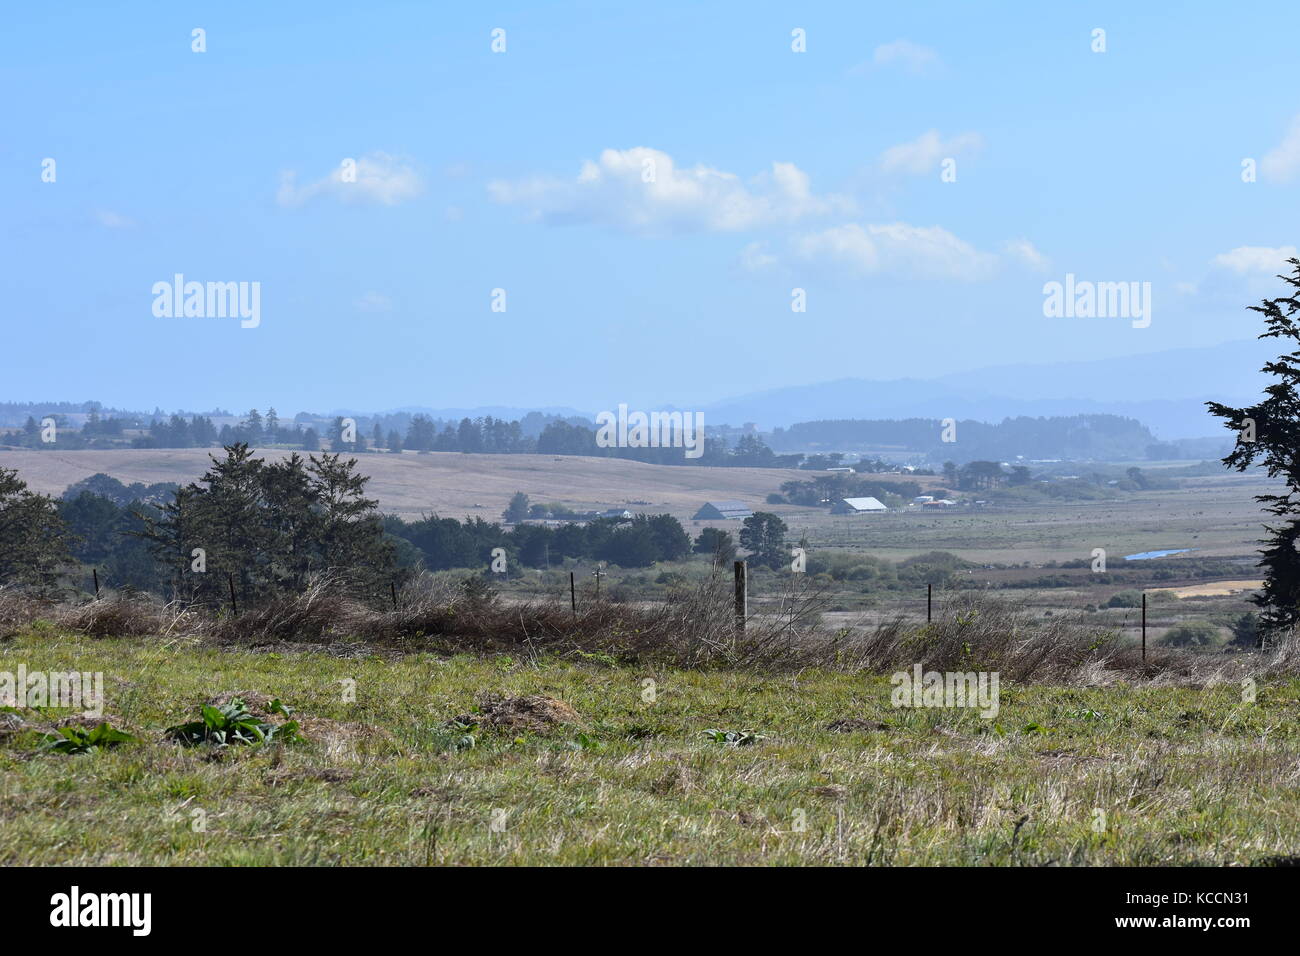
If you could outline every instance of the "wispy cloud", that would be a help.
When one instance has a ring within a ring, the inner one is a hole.
[[[1288,271],[1286,260],[1297,256],[1297,246],[1266,247],[1252,246],[1240,246],[1217,256],[1211,261],[1212,265],[1231,270],[1239,275],[1262,274],[1278,274]]]
[[[374,203],[391,206],[419,197],[424,189],[423,180],[409,161],[381,152],[373,152],[356,159],[354,170],[342,162],[323,178],[302,186],[297,186],[297,171],[284,171],[276,198],[281,206],[297,206],[321,196],[331,196],[345,202]]]
[[[1263,156],[1260,162],[1260,172],[1266,180],[1281,183],[1289,183],[1300,174],[1300,114],[1292,119],[1291,124],[1281,143]]]
[[[999,263],[998,255],[980,251],[940,226],[920,227],[901,222],[888,224],[848,224],[794,238],[792,245],[796,257],[842,269],[852,275],[883,275],[909,279],[948,279],[964,281],[975,281],[991,278]]]
[[[777,257],[768,252],[766,244],[761,242],[753,242],[743,248],[739,257],[739,267],[747,272],[759,272],[767,270],[777,263]]]
[[[354,301],[354,307],[360,311],[370,313],[386,312],[391,311],[392,303],[389,297],[375,291],[368,291]]]
[[[638,147],[625,150],[605,149],[597,160],[584,162],[576,178],[536,177],[520,181],[495,181],[489,184],[489,193],[496,202],[526,207],[531,217],[551,225],[594,224],[646,236],[735,231],[793,222],[808,217],[851,210],[853,204],[846,197],[813,194],[808,175],[791,163],[773,162],[770,170],[743,182],[738,175],[707,166],[679,167],[671,156],[654,148]]]
[[[1046,272],[1050,266],[1050,260],[1044,255],[1029,241],[1023,239],[1007,240],[1000,245],[1005,257],[1019,263],[1036,272]]]
[[[95,213],[96,220],[103,226],[110,229],[126,229],[134,227],[136,224],[134,220],[110,210],[102,209],[98,209]]]
[[[937,130],[931,129],[914,140],[890,147],[881,154],[880,167],[885,173],[899,173],[913,175],[923,175],[932,171],[942,159],[977,150],[983,147],[983,138],[976,132],[966,132],[944,139]]]
[[[901,38],[895,41],[877,46],[870,61],[856,66],[850,72],[860,74],[875,69],[897,67],[912,75],[921,75],[929,72],[940,65],[941,61],[938,54],[934,49]]]

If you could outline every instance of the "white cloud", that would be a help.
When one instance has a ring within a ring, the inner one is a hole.
[[[736,175],[703,165],[680,169],[670,155],[652,148],[638,147],[626,150],[604,149],[597,161],[585,161],[575,180],[541,177],[512,182],[494,180],[487,188],[496,202],[526,206],[533,217],[548,224],[597,224],[640,235],[657,235],[735,231],[794,221],[804,218],[853,208],[846,197],[813,195],[807,174],[790,163],[773,162],[771,170],[744,182]]]
[[[97,221],[104,227],[112,229],[125,229],[134,227],[136,224],[133,220],[110,210],[100,209],[95,212]]]
[[[1034,271],[1046,272],[1050,265],[1050,260],[1040,252],[1036,248],[1032,243],[1025,239],[1006,240],[1000,245],[1005,256],[1024,265]]]
[[[823,262],[859,275],[883,274],[901,278],[975,281],[989,278],[996,270],[999,261],[996,255],[980,251],[940,226],[922,227],[898,222],[893,224],[867,225],[849,224],[798,237],[792,242],[795,255],[809,262]]]
[[[351,175],[342,163],[320,180],[300,187],[296,185],[297,174],[294,170],[282,173],[277,199],[281,206],[296,206],[322,195],[328,195],[349,202],[370,202],[392,206],[419,196],[424,190],[423,180],[408,161],[382,152],[374,152],[365,155],[355,161],[355,177]]]
[[[741,269],[750,272],[758,272],[766,270],[776,264],[777,258],[766,250],[766,244],[759,242],[753,242],[744,247],[740,253],[739,262]]]
[[[368,291],[354,301],[354,307],[360,311],[372,313],[391,311],[392,306],[391,299],[381,293],[373,291]]]
[[[873,64],[878,67],[897,65],[915,75],[920,75],[939,63],[939,58],[936,51],[928,47],[903,39],[899,39],[876,47],[873,54]]]
[[[961,153],[982,148],[983,141],[979,134],[972,132],[962,133],[946,140],[942,138],[937,130],[930,130],[914,140],[888,148],[881,154],[880,165],[885,173],[904,173],[914,175],[923,175],[933,170],[942,159],[956,156]]]
[[[1268,180],[1288,184],[1300,171],[1300,114],[1293,118],[1290,128],[1280,144],[1263,156],[1260,162],[1260,173]]]
[[[1219,255],[1211,261],[1212,265],[1228,269],[1240,275],[1259,273],[1272,275],[1289,271],[1286,260],[1297,256],[1297,246],[1269,247],[1241,246]]]

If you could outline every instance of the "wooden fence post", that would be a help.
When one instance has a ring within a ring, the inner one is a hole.
[[[932,622],[932,583],[927,583],[927,623]]]
[[[735,624],[737,632],[743,635],[745,631],[747,612],[747,584],[746,565],[744,561],[736,560],[734,564],[734,602]]]
[[[1142,653],[1142,662],[1146,663],[1146,644],[1147,616],[1147,594],[1143,590],[1142,597],[1142,622],[1141,629]]]
[[[96,568],[92,568],[92,572],[96,599],[98,600],[100,596],[100,587]]]
[[[228,579],[232,609],[232,613],[237,616],[238,612],[233,576],[233,572],[228,572]]]
[[[575,620],[577,616],[576,607],[576,592],[575,573],[571,570],[570,575],[571,607],[573,616]]]

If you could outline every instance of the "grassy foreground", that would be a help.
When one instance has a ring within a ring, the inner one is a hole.
[[[0,643],[0,669],[103,671],[109,721],[135,734],[138,741],[87,756],[35,755],[40,733],[56,715],[26,711],[0,739],[0,865],[537,864],[1128,864],[1260,864],[1300,854],[1300,681],[1261,682],[1255,703],[1243,703],[1239,687],[1002,685],[1001,713],[992,721],[964,709],[894,710],[887,678],[811,670],[790,674],[631,668],[590,661],[390,653],[349,657],[320,652],[271,653],[148,638],[92,638],[40,624]],[[249,691],[283,699],[301,720],[307,742],[213,752],[166,741],[162,729],[195,717],[200,703],[224,691]],[[448,724],[487,695],[546,695],[570,703],[580,720],[534,731]],[[714,728],[766,735],[746,747],[717,742],[701,733]],[[355,680],[355,703],[344,702],[348,679]]]

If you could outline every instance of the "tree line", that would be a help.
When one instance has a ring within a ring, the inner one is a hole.
[[[357,472],[357,459],[330,453],[265,462],[242,443],[227,447],[198,480],[184,485],[127,485],[101,474],[70,486],[60,500],[30,491],[14,470],[0,468],[0,585],[21,584],[52,592],[67,585],[87,589],[90,568],[97,569],[105,583],[200,603],[222,603],[233,592],[245,604],[302,589],[311,575],[328,571],[341,585],[359,594],[380,595],[419,569],[488,571],[500,556],[506,571],[562,565],[566,559],[640,568],[704,554],[721,563],[735,558],[736,542],[729,533],[708,527],[693,541],[679,521],[669,514],[638,514],[629,519],[603,518],[556,527],[520,523],[510,528],[475,517],[458,519],[429,514],[413,521],[382,513],[364,491],[369,479]],[[787,563],[783,521],[761,512],[745,522],[738,539],[757,562],[774,567]]]

